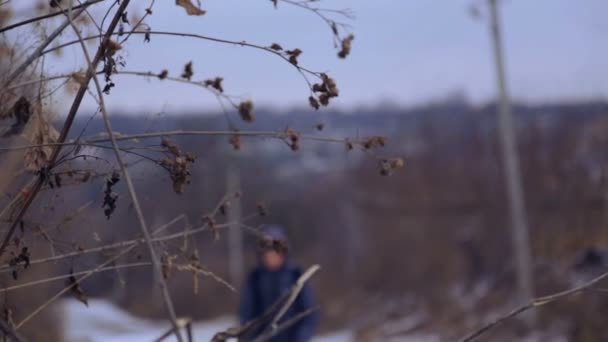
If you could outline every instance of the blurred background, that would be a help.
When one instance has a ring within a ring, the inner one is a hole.
[[[328,341],[439,341],[456,339],[522,304],[521,265],[516,262],[518,253],[527,253],[528,295],[542,296],[577,286],[606,270],[608,262],[608,199],[608,89],[607,2],[600,0],[578,2],[563,0],[498,0],[508,96],[500,98],[488,0],[398,1],[322,0],[322,7],[350,10],[355,19],[342,18],[355,35],[352,54],[345,60],[337,59],[329,30],[315,15],[280,2],[276,10],[270,1],[206,0],[204,17],[188,17],[171,1],[158,3],[145,23],[155,31],[188,32],[265,45],[275,42],[304,51],[298,61],[310,69],[328,72],[337,81],[341,96],[319,112],[308,106],[307,85],[291,66],[266,53],[240,47],[178,37],[153,36],[148,44],[139,35],[120,49],[123,70],[180,73],[185,63],[192,60],[197,78],[223,77],[227,93],[255,100],[256,122],[235,124],[242,131],[273,131],[291,128],[306,136],[341,138],[386,136],[386,146],[372,151],[356,148],[350,152],[343,144],[303,139],[297,152],[277,139],[243,137],[237,150],[229,136],[181,136],[171,138],[181,149],[198,156],[190,168],[191,182],[177,195],[167,171],[148,161],[161,139],[123,142],[145,156],[126,155],[148,223],[153,229],[178,218],[166,232],[173,233],[199,226],[227,192],[242,192],[219,223],[242,219],[248,226],[277,223],[288,228],[292,258],[304,267],[319,263],[323,269],[311,282],[321,306],[321,337]],[[112,188],[119,195],[115,211],[107,219],[103,207],[106,178],[116,167],[111,149],[85,147],[92,158],[70,162],[79,171],[74,186],[65,177],[64,186],[45,189],[24,220],[25,229],[17,234],[35,260],[139,237],[140,232],[124,181]],[[150,267],[130,267],[97,274],[81,283],[88,307],[67,294],[21,329],[31,340],[82,341],[149,341],[169,327]],[[207,340],[214,333],[233,324],[242,282],[248,270],[256,264],[256,236],[235,227],[220,231],[218,240],[209,232],[159,244],[160,254],[195,249],[202,267],[216,276],[194,277],[191,272],[175,269],[167,281],[179,315],[194,318],[198,340]],[[105,97],[114,130],[122,134],[179,130],[228,131],[234,128],[215,97],[195,87],[115,74],[112,92]],[[606,290],[599,285],[538,309],[533,319],[514,319],[493,330],[485,341],[608,341]],[[112,256],[104,251],[21,268],[17,280],[3,267],[0,302],[6,316],[20,320],[66,285],[64,279],[8,291],[9,287],[60,274],[89,270]],[[0,153],[1,207],[7,206],[31,177],[23,168],[23,150]],[[49,33],[60,20],[28,26],[0,35],[3,48],[27,55],[41,40],[31,31]],[[74,45],[45,57],[44,75],[65,75],[84,68],[80,46]],[[70,138],[101,136],[105,130],[94,98],[85,97]],[[506,181],[513,176],[505,163],[502,114],[512,116],[512,134],[522,196],[510,197]],[[0,1],[0,28],[50,10],[36,2]],[[59,130],[71,103],[74,85],[70,83],[42,102]],[[513,247],[512,201],[522,204],[527,244]],[[406,166],[387,177],[380,174],[377,160],[387,157],[403,157]],[[148,258],[143,245],[120,261],[134,263]],[[22,136],[0,138],[2,148],[28,143]],[[128,12],[135,20],[149,4],[137,1]],[[9,71],[14,58],[0,57],[0,65]],[[260,202],[267,208],[267,216],[256,215]],[[11,215],[2,217],[2,230],[7,230]],[[70,41],[74,36],[67,33],[58,41]],[[233,291],[215,277],[232,284]]]

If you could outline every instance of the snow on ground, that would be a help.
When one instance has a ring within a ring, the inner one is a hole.
[[[64,322],[65,340],[69,342],[117,342],[121,341],[138,342],[150,342],[159,337],[170,328],[170,324],[165,321],[155,321],[138,318],[133,316],[106,300],[90,300],[88,308],[76,300],[64,299],[59,304],[63,313]],[[234,324],[234,320],[228,316],[211,321],[193,323],[193,333],[194,341],[210,341],[214,334],[227,328]],[[314,342],[346,342],[354,340],[352,334],[347,332],[340,332],[316,338]],[[165,341],[175,341],[169,338]]]

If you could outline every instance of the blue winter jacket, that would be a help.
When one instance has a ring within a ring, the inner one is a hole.
[[[302,273],[299,267],[287,263],[281,268],[273,273],[258,265],[248,276],[242,291],[239,313],[241,324],[259,317],[283,295],[290,290]],[[308,342],[314,334],[317,325],[318,315],[314,311],[300,320],[295,324],[273,337],[270,342]],[[310,286],[306,284],[290,308],[279,322],[279,325],[300,313],[315,306],[315,300]],[[268,322],[245,340],[254,340],[263,330],[267,328]]]

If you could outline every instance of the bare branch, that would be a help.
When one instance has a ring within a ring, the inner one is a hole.
[[[25,25],[33,23],[40,21],[57,16],[62,14],[67,13],[67,10],[61,10],[63,11],[58,11],[32,18],[19,22],[0,28],[0,33],[2,33],[16,28]],[[94,4],[101,2],[106,0],[90,0],[80,5],[74,6],[73,5],[72,10],[75,10],[88,7]]]
[[[280,320],[291,306],[303,288],[306,283],[321,267],[317,263],[306,270],[298,279],[296,283],[290,292],[288,299],[273,319],[270,326],[272,330],[277,330],[277,325]]]
[[[139,267],[144,266],[149,266],[152,264],[149,262],[139,262],[135,263],[130,263],[99,268],[95,268],[95,269],[77,272],[41,279],[16,285],[3,288],[0,288],[0,293],[6,292],[27,287],[38,285],[59,280],[66,279],[72,276],[76,276],[83,275],[91,273],[98,273],[115,270],[127,268]]]
[[[530,309],[539,307],[565,298],[579,293],[590,288],[594,285],[608,277],[608,272],[606,272],[577,287],[553,294],[535,298],[528,303],[517,308],[475,330],[459,340],[459,341],[464,342],[472,341],[478,338],[492,329],[500,325],[506,321]]]
[[[47,307],[57,299],[72,288],[71,284],[64,288],[32,312],[18,324],[16,325],[16,329],[18,329]],[[97,272],[98,270],[103,268],[117,260],[119,258],[127,253],[138,245],[132,245],[98,266],[98,267],[90,271],[75,281],[78,284]]]

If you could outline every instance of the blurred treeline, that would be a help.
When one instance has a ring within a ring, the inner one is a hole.
[[[514,285],[507,203],[504,190],[495,105],[475,107],[456,100],[410,108],[380,107],[344,112],[316,113],[298,109],[285,113],[259,110],[257,122],[241,130],[272,130],[290,127],[310,135],[355,138],[381,134],[389,139],[386,147],[375,152],[346,149],[344,145],[302,141],[300,150],[294,153],[286,144],[272,139],[242,138],[240,151],[234,150],[226,137],[172,137],[183,150],[194,153],[198,158],[192,169],[192,181],[181,196],[174,193],[167,173],[146,160],[131,167],[149,224],[156,227],[183,213],[196,226],[227,191],[227,170],[239,170],[242,195],[242,217],[256,213],[256,203],[263,200],[270,215],[249,220],[251,226],[275,222],[288,228],[293,259],[304,266],[319,262],[324,268],[313,283],[321,303],[325,329],[349,328],[372,331],[388,321],[415,315],[421,317],[415,328],[458,334],[478,324],[487,313],[500,313],[510,308]],[[532,243],[537,295],[546,294],[572,286],[576,256],[590,246],[608,246],[606,199],[608,156],[608,104],[599,102],[546,105],[514,105],[516,125]],[[102,212],[103,178],[80,185],[51,190],[41,199],[26,226],[40,225],[58,242],[53,252],[42,236],[31,242],[32,258],[138,237],[139,229],[122,182],[113,189],[120,194],[117,210],[108,221]],[[88,296],[107,296],[138,315],[160,317],[165,314],[148,267],[109,272],[90,278],[81,285]],[[177,271],[168,279],[179,315],[202,319],[235,312],[238,295],[210,278],[203,277],[195,295],[191,273]],[[226,117],[204,113],[142,114],[113,115],[113,128],[122,134],[179,129],[198,130],[227,130]],[[541,311],[541,324],[550,325],[558,315],[565,334],[603,339],[608,331],[590,317],[601,309],[599,294],[591,292]],[[222,231],[217,242],[211,233],[198,234],[194,240],[202,265],[222,277],[229,279],[226,232]],[[35,279],[45,273],[76,271],[93,267],[107,256],[74,258],[62,263],[33,267],[22,275]],[[377,156],[402,156],[406,166],[388,178],[379,174]],[[73,131],[78,133],[86,126],[86,137],[103,131],[102,121],[81,117]],[[246,265],[255,264],[255,237],[246,238]],[[65,223],[65,215],[93,200],[83,214]],[[34,289],[37,293],[52,292],[65,285],[61,282]],[[160,138],[139,141],[139,145],[159,144]],[[145,248],[128,259],[148,258]],[[99,150],[95,153],[112,161],[110,151]],[[185,242],[180,241],[163,247],[176,250]],[[13,306],[19,301],[12,298],[8,304]],[[179,223],[171,231],[184,229]]]

